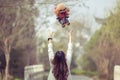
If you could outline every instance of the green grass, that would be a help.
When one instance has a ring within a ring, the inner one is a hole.
[[[91,71],[87,71],[75,68],[76,69],[72,69],[71,72],[72,74],[77,75],[81,75],[92,76],[96,76],[97,74],[97,72]]]
[[[15,80],[22,80],[24,79],[17,78],[12,79]]]

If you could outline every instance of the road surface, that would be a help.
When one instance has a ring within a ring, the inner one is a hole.
[[[72,75],[72,79],[75,80],[92,80],[94,79],[84,76],[82,76]]]

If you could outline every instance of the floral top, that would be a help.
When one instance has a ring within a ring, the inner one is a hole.
[[[48,53],[50,65],[51,69],[50,70],[49,75],[47,80],[55,80],[54,76],[52,72],[53,67],[52,63],[51,63],[54,57],[53,47],[52,43],[48,43]],[[68,46],[66,57],[68,68],[69,71],[68,80],[72,80],[70,71],[70,67],[72,55],[72,42],[71,44],[69,41]]]

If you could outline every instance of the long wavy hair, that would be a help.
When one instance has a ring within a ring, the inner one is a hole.
[[[56,80],[67,80],[68,76],[68,67],[66,61],[65,55],[63,51],[57,51],[55,54],[54,58],[52,62],[53,64],[53,68],[52,72]]]

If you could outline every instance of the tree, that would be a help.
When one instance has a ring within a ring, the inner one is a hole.
[[[6,63],[5,78],[4,80],[8,80],[9,68],[10,53],[13,47],[14,48],[19,48],[19,47],[27,49],[28,54],[29,53],[33,53],[33,48],[35,52],[35,42],[34,37],[35,33],[34,28],[34,17],[36,13],[36,11],[33,4],[30,4],[31,1],[32,3],[35,1],[25,0],[21,1],[17,2],[18,1],[13,1],[9,2],[9,0],[5,0],[7,1],[0,1],[0,7],[1,5],[0,10],[0,40],[2,41],[3,45],[1,47],[5,54]],[[34,59],[31,60],[35,60],[35,58],[33,55]],[[32,54],[31,55],[32,57]],[[28,64],[29,66],[29,63]]]
[[[107,19],[104,25],[98,30],[97,30],[91,38],[90,41],[86,44],[85,49],[85,54],[84,56],[88,58],[92,59],[92,60],[95,64],[97,68],[96,67],[98,74],[99,72],[99,77],[102,78],[109,80],[113,80],[113,70],[115,65],[118,64],[119,66],[120,62],[120,58],[117,56],[120,56],[120,52],[119,54],[120,48],[120,34],[119,36],[120,30],[120,22],[119,24],[120,20],[119,18],[120,16],[120,5],[119,7],[120,2],[119,1],[114,11],[114,13],[111,13],[111,14]],[[87,59],[86,60],[87,62]],[[89,70],[89,67],[88,68]]]

